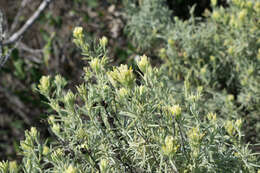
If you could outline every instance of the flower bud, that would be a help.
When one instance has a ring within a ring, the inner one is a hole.
[[[172,47],[174,47],[175,43],[176,42],[172,39],[168,39],[168,44]]]
[[[8,163],[9,165],[8,161],[0,161],[0,170],[4,172],[8,172]]]
[[[232,1],[235,5],[240,6],[241,4],[241,0],[232,0]]]
[[[180,117],[181,113],[181,107],[178,105],[174,105],[170,107],[170,111],[172,115],[176,117],[178,119]]]
[[[87,89],[85,84],[82,84],[76,87],[79,94],[84,100],[85,101],[86,101],[88,93],[87,95]]]
[[[100,169],[101,173],[106,173],[107,172],[108,162],[106,159],[101,159],[99,167],[100,167]]]
[[[144,56],[141,56],[139,62],[138,60],[137,64],[140,70],[144,73],[146,73],[147,70],[150,65],[150,64],[146,55],[142,55]]]
[[[212,6],[216,6],[217,4],[217,0],[211,0],[211,2]]]
[[[207,69],[205,65],[204,67],[200,69],[200,72],[203,76],[207,71]]]
[[[74,103],[76,99],[76,97],[73,93],[73,92],[69,90],[65,96],[64,97],[64,101],[65,105],[69,106],[71,109],[74,105]]]
[[[61,88],[65,86],[67,82],[66,81],[61,75],[56,75],[55,78],[54,83],[55,83],[57,87],[61,87]]]
[[[228,120],[227,122],[226,120],[225,126],[224,126],[227,132],[230,136],[233,136],[234,132],[234,130],[233,121]]]
[[[159,52],[159,55],[163,60],[167,57],[166,50],[165,48],[161,48]]]
[[[98,72],[101,70],[101,63],[99,59],[97,58],[95,58],[91,60],[90,63],[89,63],[92,70],[97,73]]]
[[[67,169],[66,169],[65,173],[76,173],[77,171],[78,170],[74,167],[73,166],[71,163]]]
[[[121,88],[117,91],[117,95],[118,94],[120,98],[124,98],[129,94],[129,90],[125,88]]]
[[[200,131],[199,127],[194,127],[188,131],[187,135],[189,140],[191,144],[191,145],[195,146],[198,145],[205,134],[202,134]]]
[[[220,21],[218,20],[222,17],[221,16],[218,11],[215,11],[213,12],[211,17],[216,21]]]
[[[246,4],[247,8],[251,9],[253,6],[253,2],[251,1],[247,1]]]
[[[175,140],[173,136],[166,136],[165,140],[165,144],[162,146],[162,150],[164,154],[169,156],[171,154],[175,154],[177,151],[179,147],[179,143],[178,145],[177,140]]]
[[[59,124],[53,124],[52,129],[53,132],[57,134],[61,133],[60,132],[60,128]]]
[[[50,152],[50,151],[49,147],[45,146],[44,145],[42,154],[45,156],[49,154]]]
[[[103,36],[99,41],[100,45],[103,47],[105,47],[107,45],[108,41],[107,37]]]
[[[10,162],[9,163],[9,172],[12,173],[17,173],[18,172],[18,168],[17,163],[16,161],[12,161]]]
[[[188,55],[186,51],[183,52],[183,57],[186,58],[188,57]]]
[[[83,36],[83,28],[81,27],[75,27],[73,32],[73,36],[76,38],[80,38],[80,40]]]
[[[229,55],[230,53],[230,55],[234,54],[234,49],[231,45],[231,47],[229,47],[227,51]]]
[[[230,94],[227,96],[227,100],[229,101],[233,101],[234,99],[234,95]]]
[[[260,12],[260,2],[258,1],[257,1],[254,6],[254,10],[258,13]]]
[[[215,61],[215,56],[210,56],[210,61]]]
[[[247,15],[247,13],[248,13],[246,9],[244,9],[238,13],[238,17],[240,21],[243,21]]]
[[[207,114],[207,118],[209,121],[216,122],[216,114],[211,112]]]
[[[115,86],[116,84],[116,82],[118,82],[122,85],[126,87],[133,87],[133,86],[135,82],[135,77],[133,73],[133,71],[131,67],[128,69],[128,66],[126,65],[121,64],[121,66],[113,69],[113,71],[111,71],[107,72],[107,74],[111,83]]]
[[[38,85],[39,91],[40,89],[41,94],[45,95],[49,95],[50,87],[50,77],[48,76],[42,76],[40,80],[40,84]]]
[[[30,136],[34,137],[34,139],[37,135],[37,129],[35,127],[31,127],[30,132],[29,131]]]
[[[241,128],[242,124],[242,119],[237,119],[235,123],[235,125],[239,130]]]

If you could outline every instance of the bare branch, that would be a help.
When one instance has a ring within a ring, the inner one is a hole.
[[[43,0],[39,7],[38,8],[34,13],[26,22],[22,27],[5,41],[4,40],[3,45],[11,44],[18,40],[32,25],[40,15],[46,8],[52,0]]]
[[[18,25],[19,20],[19,16],[20,17],[22,13],[24,8],[28,2],[28,0],[23,0],[21,3],[20,8],[19,8],[17,13],[14,19],[14,21],[11,26],[10,33],[11,33],[15,30],[17,25]]]
[[[29,47],[25,44],[21,42],[20,41],[17,47],[22,50],[23,50],[32,54],[38,54],[43,53],[43,49],[34,49]]]
[[[4,55],[3,48],[3,41],[5,37],[5,21],[4,14],[1,10],[0,8],[0,69],[2,65],[3,66],[9,57],[10,53],[9,51],[6,55]]]

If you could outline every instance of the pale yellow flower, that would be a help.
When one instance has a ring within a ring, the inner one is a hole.
[[[78,170],[74,167],[73,166],[71,163],[67,169],[66,169],[65,173],[76,173],[77,171]]]
[[[165,141],[165,145],[162,146],[162,150],[165,155],[175,154],[177,151],[179,147],[179,143],[178,145],[177,140],[175,140],[173,136],[166,136]]]
[[[114,68],[113,71],[111,71],[107,72],[107,74],[111,83],[114,85],[116,85],[116,82],[118,82],[124,86],[127,87],[132,87],[134,85],[135,81],[135,76],[131,67],[129,69],[127,65],[120,64],[122,65],[119,67]]]
[[[76,38],[82,38],[83,36],[83,28],[81,27],[75,27],[74,31],[73,32],[73,36]]]
[[[140,70],[144,73],[146,73],[147,70],[150,66],[150,64],[146,55],[142,55],[144,56],[141,56],[139,61],[137,61],[137,64]]]
[[[107,37],[103,36],[99,41],[100,45],[103,47],[105,47],[107,45],[108,41]]]

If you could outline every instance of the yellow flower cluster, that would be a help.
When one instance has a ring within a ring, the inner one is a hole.
[[[199,144],[201,140],[204,136],[206,134],[201,133],[199,127],[197,126],[198,127],[194,127],[188,131],[187,135],[189,140],[192,145],[194,145],[194,146]]]
[[[75,27],[73,32],[73,36],[76,38],[82,38],[83,36],[83,28],[81,27]]]
[[[169,112],[174,116],[177,118],[175,119],[179,119],[181,115],[181,111],[182,111],[180,106],[178,105],[174,105],[170,107],[168,107]]]
[[[93,71],[98,72],[100,71],[101,67],[101,63],[99,59],[97,58],[93,58],[95,59],[92,59],[89,63],[90,66]]]
[[[216,21],[218,21],[221,17],[221,16],[218,11],[215,11],[213,12],[211,17]]]
[[[135,82],[135,76],[131,67],[129,69],[127,65],[120,64],[122,65],[119,67],[114,68],[113,71],[106,72],[112,85],[116,86],[118,81],[121,85],[122,85],[126,87],[133,87],[133,86]]]
[[[9,164],[9,172],[12,173],[17,173],[18,171],[18,166],[16,161],[11,161]]]
[[[42,94],[44,94],[48,95],[50,90],[50,77],[48,76],[42,76],[40,80],[40,84],[38,86],[39,89]]]
[[[73,166],[71,163],[67,169],[66,169],[65,173],[76,173],[77,171],[78,170],[74,167]]]
[[[233,121],[227,121],[225,124],[225,128],[227,132],[230,136],[233,136],[235,130],[233,125]]]
[[[150,64],[146,55],[142,55],[144,56],[141,56],[139,61],[137,61],[137,64],[140,70],[144,73],[146,73],[148,69],[150,66]]]
[[[216,115],[217,114],[211,112],[207,114],[207,118],[209,121],[216,122],[216,118],[217,120]]]
[[[175,140],[173,136],[167,136],[165,139],[165,143],[162,147],[162,150],[164,154],[170,156],[168,155],[174,154],[176,153],[180,145],[179,145],[177,140]]]
[[[50,151],[49,147],[45,146],[44,145],[42,153],[43,155],[47,155],[51,152]]]
[[[64,97],[64,101],[65,105],[69,107],[69,109],[70,107],[72,111],[73,109],[74,103],[76,99],[76,95],[74,95],[72,91],[69,90],[65,96]]]
[[[165,48],[161,48],[159,51],[159,56],[164,60],[165,60],[167,56],[166,51],[166,49]]]
[[[35,137],[33,138],[37,137],[37,133],[38,133],[36,128],[35,127],[31,127],[30,131],[29,132],[30,136]]]
[[[107,37],[103,36],[99,41],[99,43],[104,49],[106,45],[107,45],[108,41]]]
[[[212,6],[216,6],[217,4],[217,0],[211,0],[211,2]]]
[[[225,125],[224,127],[229,135],[229,136],[233,136],[235,132],[235,130],[237,130],[241,129],[242,125],[242,121],[241,119],[237,119],[235,122],[235,124],[233,120],[232,121],[230,120],[226,121]]]
[[[66,84],[67,83],[65,79],[60,75],[56,75],[55,78],[55,80],[54,81],[57,86],[64,87]]]
[[[254,9],[258,14],[260,11],[260,2],[259,1],[255,3]]]
[[[238,16],[239,20],[243,21],[247,15],[248,11],[247,13],[247,9],[244,9],[238,13]]]
[[[53,132],[58,135],[60,132],[60,125],[55,123],[54,123],[51,129],[52,129]]]
[[[117,92],[120,98],[124,98],[129,94],[129,90],[125,88],[120,88]]]
[[[175,41],[172,39],[168,39],[168,41],[167,41],[170,46],[173,47],[175,46]]]

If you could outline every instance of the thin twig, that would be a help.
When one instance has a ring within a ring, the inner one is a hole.
[[[39,7],[38,8],[34,13],[26,22],[18,31],[12,34],[13,35],[8,38],[8,39],[3,42],[3,45],[11,44],[18,40],[32,25],[40,15],[46,8],[51,2],[53,0],[43,0]]]
[[[41,53],[43,53],[43,49],[35,49],[31,48],[25,44],[21,42],[19,42],[18,47],[19,48],[22,50],[23,50],[32,54],[37,54],[37,55]]]
[[[11,26],[10,33],[12,33],[14,31],[18,24],[19,20],[20,17],[24,8],[28,2],[28,0],[23,0],[21,3],[21,4],[16,15],[14,19],[14,21]]]

